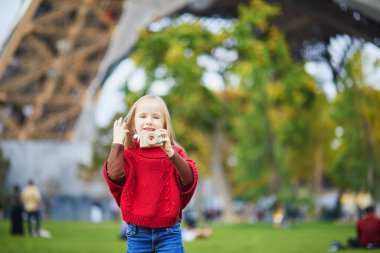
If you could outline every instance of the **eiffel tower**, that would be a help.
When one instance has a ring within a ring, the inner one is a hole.
[[[115,34],[124,32],[117,29],[117,24],[120,18],[128,23],[125,29],[135,33],[141,23],[152,19],[151,15],[155,15],[156,8],[151,8],[145,15],[134,9],[136,4],[140,8],[149,5],[150,1],[132,1],[126,4],[129,10],[124,13],[126,17],[121,17],[123,12],[123,0],[69,0],[65,1],[49,0],[33,0],[23,14],[8,40],[1,55],[0,68],[0,139],[11,140],[69,140],[73,138],[73,131],[85,105],[97,95],[105,74],[102,70],[109,66],[110,57],[119,57],[118,52],[121,48],[116,45],[112,47],[111,36]],[[137,36],[133,35],[120,43],[126,43]],[[140,21],[131,25],[130,19],[139,19]],[[106,51],[109,46],[111,51],[107,56]]]
[[[1,53],[0,64],[0,140],[69,140],[76,138],[73,132],[83,110],[88,103],[94,103],[111,66],[121,58],[126,55],[137,39],[137,31],[153,20],[172,13],[189,12],[199,16],[211,16],[232,17],[236,16],[237,5],[249,1],[213,0],[198,1],[182,0],[177,1],[159,0],[96,0],[33,0],[29,4],[9,38]],[[272,3],[282,5],[283,14],[277,19],[277,23],[286,34],[294,56],[299,58],[299,51],[303,42],[312,39],[325,39],[337,33],[346,33],[379,43],[379,28],[376,22],[379,22],[380,4],[370,0],[362,1],[345,0],[335,1],[326,0],[312,1],[277,0]],[[364,14],[361,22],[355,21],[351,16],[355,11],[347,11],[350,6],[354,6]],[[361,2],[372,2],[372,5],[360,6]],[[342,11],[345,5],[346,11]]]

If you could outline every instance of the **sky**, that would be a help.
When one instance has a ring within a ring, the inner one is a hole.
[[[23,12],[30,2],[32,0],[1,0],[0,3],[0,49],[2,49],[3,45],[12,29],[22,15]]]
[[[127,80],[131,90],[138,90],[145,81],[144,71],[135,67],[131,59],[126,59],[119,65],[110,77],[106,80],[99,98],[95,114],[95,121],[98,126],[106,126],[117,112],[127,112],[123,101],[123,94],[122,89]],[[13,27],[15,25],[25,9],[32,0],[0,0],[0,47],[1,49]],[[329,99],[333,99],[336,93],[334,84],[332,80],[332,71],[326,62],[320,61],[316,62],[310,61],[305,64],[305,70],[314,77]],[[368,83],[380,89],[380,71],[375,71],[374,66],[374,62],[380,58],[380,49],[371,43],[364,44],[364,56],[366,60],[363,69]],[[216,90],[222,89],[224,85],[221,77],[217,74],[218,68],[218,63],[205,57],[199,59],[199,64],[204,66],[207,70],[203,77],[203,83],[209,88]],[[339,58],[340,50],[347,39],[343,34],[330,39],[330,48],[335,56]],[[157,81],[153,86],[151,93],[158,95],[163,95],[168,92],[170,84]],[[152,29],[159,29],[160,23],[153,23]],[[168,22],[165,18],[161,22]],[[230,52],[220,52],[225,54]],[[237,56],[231,55],[232,58]],[[239,82],[237,77],[236,82]]]

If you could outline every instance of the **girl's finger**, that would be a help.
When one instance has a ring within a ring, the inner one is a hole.
[[[168,137],[164,137],[166,138],[162,138],[161,141],[163,142],[170,143],[170,141]]]

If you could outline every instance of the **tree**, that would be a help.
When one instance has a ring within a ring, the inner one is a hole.
[[[290,196],[294,196],[295,191],[300,182],[310,182],[313,178],[313,170],[323,170],[322,154],[316,147],[321,146],[327,139],[317,138],[322,126],[323,113],[319,107],[328,104],[326,99],[311,77],[304,70],[302,64],[294,62],[291,58],[287,43],[279,30],[268,22],[264,22],[259,18],[266,15],[270,17],[277,13],[277,8],[270,8],[260,1],[253,1],[253,9],[243,9],[241,21],[234,32],[238,38],[237,49],[239,57],[235,64],[235,70],[244,81],[245,90],[250,93],[243,117],[237,118],[236,133],[237,142],[236,151],[238,163],[236,170],[236,182],[239,194],[243,198],[252,200],[263,194],[272,194],[280,195],[291,189]],[[318,155],[318,151],[321,158],[309,159]],[[284,199],[286,196],[277,196]],[[319,166],[315,163],[318,159]]]
[[[294,158],[286,162],[290,163],[299,161],[295,158],[306,146],[310,149],[311,141],[306,143],[302,142],[303,135],[310,135],[311,123],[307,123],[309,112],[315,109],[318,93],[314,82],[303,70],[302,65],[294,63],[291,58],[285,40],[279,30],[270,24],[270,19],[278,13],[279,9],[262,1],[256,0],[249,5],[240,7],[238,19],[229,21],[229,27],[216,33],[209,31],[200,21],[195,19],[189,22],[183,22],[179,19],[174,19],[168,27],[157,32],[145,30],[141,32],[141,37],[132,56],[138,66],[144,69],[147,77],[144,87],[138,93],[126,93],[126,100],[129,105],[138,97],[152,91],[157,82],[165,83],[168,92],[163,96],[171,110],[176,131],[186,149],[196,156],[201,163],[201,168],[211,163],[212,171],[220,185],[226,204],[227,216],[233,217],[231,190],[225,167],[227,159],[236,153],[238,164],[232,174],[240,188],[237,192],[246,194],[250,200],[257,196],[254,192],[263,193],[277,193],[281,187],[281,177],[292,167],[284,165],[286,155],[294,153]],[[221,80],[221,87],[217,90],[210,89],[203,78],[209,70],[202,60],[206,59],[217,64],[216,70]],[[287,109],[289,113],[278,119],[277,115],[282,115]],[[281,89],[280,98],[270,92],[275,93]],[[290,127],[293,120],[297,122],[296,127]],[[298,171],[304,171],[300,164]],[[297,109],[303,112],[297,114]]]
[[[335,151],[335,159],[332,168],[332,174],[335,181],[341,188],[349,188],[357,191],[366,190],[377,196],[377,192],[376,181],[379,180],[379,156],[380,152],[379,123],[378,117],[380,105],[380,92],[366,83],[363,75],[362,64],[362,55],[359,50],[347,64],[343,73],[338,81],[338,94],[333,104],[331,115],[341,133],[335,138],[338,144]]]

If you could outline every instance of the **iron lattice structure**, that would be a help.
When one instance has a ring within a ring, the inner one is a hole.
[[[215,16],[225,18],[236,18],[238,4],[246,4],[251,0],[85,0],[33,0],[12,34],[0,57],[0,139],[21,140],[70,140],[73,136],[73,129],[88,99],[95,100],[90,96],[95,96],[106,76],[109,69],[127,55],[138,38],[137,31],[146,26],[152,21],[171,14],[192,13],[199,17]],[[340,33],[344,33],[370,41],[378,45],[380,30],[377,19],[373,19],[380,11],[374,0],[367,0],[377,7],[372,9],[370,4],[363,9],[364,14],[359,21],[353,18],[354,11],[349,8],[349,3],[364,3],[358,0],[267,0],[281,7],[282,13],[274,22],[285,34],[294,58],[302,61],[301,49],[318,41],[328,41],[330,37]]]
[[[33,0],[14,30],[2,53],[0,63],[0,139],[17,139],[21,140],[36,139],[64,140],[70,138],[72,130],[86,100],[86,90],[96,74],[110,41],[112,32],[119,19],[122,2],[121,0],[65,0]]]

